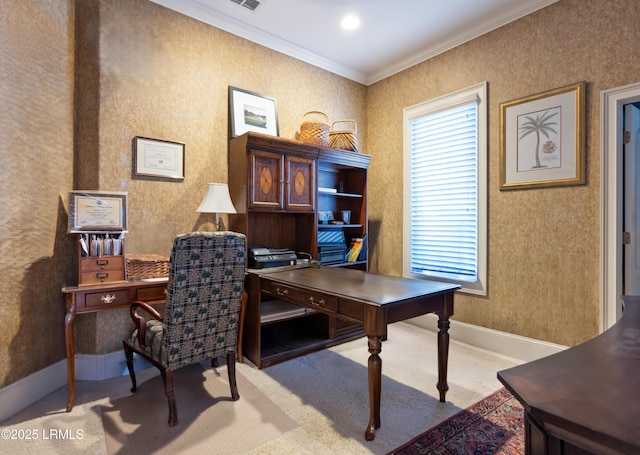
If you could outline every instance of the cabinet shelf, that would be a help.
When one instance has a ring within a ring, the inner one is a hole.
[[[314,313],[314,311],[282,300],[265,300],[261,302],[260,324],[265,324],[298,318],[304,316]]]
[[[334,229],[353,228],[362,228],[362,224],[319,224],[318,227],[320,229]]]
[[[332,267],[346,267],[355,266],[366,265],[367,261],[365,260],[363,261],[344,262],[340,263],[332,264],[327,264],[327,266]]]
[[[318,194],[322,196],[338,197],[353,198],[362,198],[363,196],[362,194],[350,193],[342,193],[327,191],[320,190],[319,189]]]
[[[358,325],[349,330],[342,330],[330,338],[327,333],[327,328],[330,323],[326,315],[316,312],[304,318],[286,320],[271,324],[263,324],[260,333],[260,354],[257,366],[263,368],[306,354],[360,338],[364,335],[362,327]]]

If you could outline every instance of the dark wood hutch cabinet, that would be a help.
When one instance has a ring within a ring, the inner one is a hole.
[[[229,185],[231,197],[238,213],[230,216],[229,229],[246,234],[248,245],[289,250],[322,262],[322,242],[325,237],[337,238],[348,248],[352,238],[365,239],[363,250],[356,261],[346,262],[343,255],[327,264],[336,267],[352,267],[366,270],[368,263],[366,239],[368,232],[367,193],[367,177],[370,155],[316,146],[312,144],[249,132],[231,140],[229,152]],[[361,327],[345,323],[329,315],[312,311],[269,295],[261,295],[247,306],[243,343],[244,355],[260,368],[361,336]],[[332,213],[338,222],[344,209],[350,212],[350,223],[331,223],[320,220],[319,213]]]
[[[285,210],[290,211],[313,212],[315,208],[315,183],[316,175],[315,168],[316,163],[314,159],[298,156],[289,156],[278,153],[253,150],[249,152],[251,181],[250,190],[250,196],[248,208],[252,209]]]

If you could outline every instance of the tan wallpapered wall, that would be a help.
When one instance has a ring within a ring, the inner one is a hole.
[[[489,237],[488,296],[484,298],[468,295],[456,295],[455,320],[564,345],[574,345],[597,335],[599,322],[600,212],[600,91],[638,81],[640,61],[634,56],[638,54],[637,26],[640,16],[634,1],[600,1],[562,0],[551,6],[369,87],[368,96],[368,138],[372,160],[370,171],[370,218],[373,244],[372,267],[383,273],[401,274],[402,224],[402,108],[410,106],[484,81],[488,82],[489,112]],[[583,186],[499,192],[499,104],[578,82],[586,81],[586,138],[587,184]]]
[[[0,296],[0,388],[64,358],[64,301],[60,292],[62,285],[70,276],[68,251],[71,247],[70,239],[66,236],[67,220],[65,200],[73,178],[73,159],[72,24],[69,20],[73,13],[72,1],[48,1],[28,2],[4,0],[0,9],[0,152],[3,161],[0,167]]]
[[[94,95],[82,106],[83,118],[98,118],[97,127],[90,120],[86,126],[88,137],[96,136],[81,148],[80,155],[99,159],[99,182],[91,181],[94,167],[80,159],[79,178],[105,190],[127,191],[129,209],[127,251],[169,255],[171,243],[176,234],[193,230],[213,228],[214,215],[196,213],[208,182],[227,182],[228,122],[228,85],[273,97],[277,100],[280,137],[295,138],[305,111],[322,110],[333,120],[352,118],[362,125],[366,124],[366,87],[237,37],[147,1],[128,0],[118,2],[101,1],[99,10],[83,7],[79,13],[87,20],[80,27],[85,38],[80,45],[90,64],[92,56],[99,55],[98,64],[83,66],[82,80],[87,91]],[[177,182],[132,178],[131,148],[134,135],[185,143],[185,180]],[[86,317],[82,326],[78,323],[78,351],[94,353],[106,353],[121,348],[121,340],[130,326],[127,311],[110,311]]]
[[[0,19],[0,65],[9,77],[0,90],[2,105],[10,108],[0,110],[3,131],[11,131],[11,139],[0,142],[4,163],[0,180],[2,212],[2,291],[0,344],[0,388],[64,358],[64,300],[59,288],[76,280],[75,244],[67,232],[67,193],[74,188],[74,170],[78,188],[128,192],[129,213],[127,252],[168,254],[174,235],[198,228],[212,229],[214,217],[195,213],[208,182],[227,182],[228,116],[228,85],[277,98],[281,137],[295,138],[305,111],[322,110],[333,120],[352,119],[366,126],[366,87],[234,36],[145,0],[98,1],[42,0],[35,2],[3,1]],[[181,183],[132,179],[132,137],[143,136],[186,143],[186,178]],[[119,350],[130,323],[126,310],[76,316],[76,353],[101,354]],[[74,164],[74,89],[76,93],[76,159]],[[366,148],[366,137],[362,135],[362,147]]]

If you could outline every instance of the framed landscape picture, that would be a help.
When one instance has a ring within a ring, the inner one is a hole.
[[[279,136],[279,131],[277,113],[277,103],[275,99],[244,90],[235,87],[229,86],[229,110],[231,137],[239,136],[249,131],[261,133],[273,136]]]

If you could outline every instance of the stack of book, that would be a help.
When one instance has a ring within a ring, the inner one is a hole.
[[[351,238],[350,247],[345,256],[346,262],[353,262],[365,260],[366,254],[366,235],[363,236]]]

